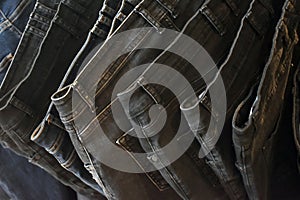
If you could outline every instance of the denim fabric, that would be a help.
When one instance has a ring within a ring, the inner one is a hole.
[[[0,146],[0,158],[1,162],[0,171],[0,187],[3,194],[0,195],[0,199],[4,200],[9,199],[26,199],[31,200],[35,198],[42,199],[42,198],[53,199],[74,199],[74,192],[53,178],[46,172],[31,164],[25,159],[12,153],[11,151]],[[2,82],[3,78],[12,59],[18,44],[23,33],[31,12],[35,4],[35,1],[13,1],[4,1],[0,2],[1,19],[0,48],[1,56],[0,71],[0,82]],[[20,153],[20,150],[14,142],[1,129],[0,138],[1,144],[11,148]],[[43,187],[46,183],[49,187]]]
[[[32,64],[33,60],[39,50],[36,47],[40,45],[42,41],[43,37],[41,36],[45,36],[46,32],[49,28],[50,22],[54,16],[59,3],[59,1],[52,1],[45,5],[40,2],[36,3],[34,10],[31,15],[29,21],[23,34],[20,43],[20,47],[17,51],[14,60],[14,67],[17,71],[17,69],[22,70],[23,65],[19,65],[18,60],[22,59],[26,59],[24,62],[28,63],[29,67]],[[24,156],[26,155],[22,149],[22,146],[18,147],[13,140],[11,140],[10,136],[4,133],[1,136],[1,141],[4,141],[6,146],[10,148],[18,154]],[[44,23],[40,22],[38,17],[45,15],[44,19]],[[5,86],[3,85],[1,88],[3,91]],[[19,70],[15,75],[19,75]],[[9,74],[8,76],[5,80],[9,79]],[[44,30],[44,32],[41,31]],[[12,69],[9,70],[12,71]],[[2,93],[5,94],[5,92]]]
[[[16,200],[20,199],[25,200],[45,199],[52,200],[74,200],[76,193],[72,190],[63,185],[52,177],[46,172],[38,167],[31,164],[24,158],[20,157],[16,155],[11,151],[0,146],[0,156],[1,160],[0,173],[0,186],[5,192],[7,197],[3,197],[0,195],[0,200]]]
[[[250,199],[270,199],[270,181],[272,172],[274,167],[273,163],[275,144],[278,137],[278,132],[280,125],[284,103],[284,98],[286,91],[288,78],[289,78],[294,46],[298,41],[297,29],[299,21],[294,19],[291,15],[296,13],[295,7],[299,3],[296,1],[285,1],[281,17],[276,27],[275,34],[273,38],[272,50],[257,89],[254,87],[248,96],[238,107],[235,113],[233,121],[233,138],[237,159],[236,165],[239,169],[243,177],[244,184]]]
[[[298,168],[299,173],[300,171],[300,132],[299,125],[300,121],[299,116],[300,110],[299,105],[300,105],[299,101],[300,97],[299,89],[300,83],[300,55],[300,46],[299,44],[295,47],[295,51],[293,60],[293,64],[294,66],[295,64],[296,68],[294,75],[292,79],[293,85],[292,101],[293,106],[292,111],[292,119],[293,137],[296,149],[298,153],[296,157],[296,161]],[[300,31],[300,27],[298,27],[298,34]]]
[[[84,165],[75,151],[73,144],[77,144],[73,135],[71,135],[72,141],[59,118],[59,116],[53,104],[50,104],[47,114],[42,122],[31,136],[31,140],[43,147],[49,152],[54,155],[62,166],[73,173],[89,185],[99,191],[100,189],[95,181],[91,182],[91,175],[84,167]],[[105,0],[96,23],[90,32],[85,43],[79,52],[65,75],[60,87],[64,85],[69,84],[74,80],[85,58],[96,46],[101,44],[107,37],[114,17],[118,11],[121,1]]]
[[[10,198],[9,195],[10,194],[6,194],[9,192],[7,192],[3,189],[0,187],[0,197],[1,199],[6,200]]]
[[[109,35],[112,35],[113,31],[114,33],[119,26],[120,28],[120,26],[126,18],[141,1],[142,0],[129,1],[131,0],[123,0],[122,3],[121,8],[117,14],[113,21],[112,27]]]
[[[295,149],[293,137],[291,129],[286,129],[284,122],[280,124],[279,132],[282,137],[278,137],[278,139],[275,145],[276,147],[274,151],[275,161],[272,163],[274,168],[272,171],[270,183],[270,199],[274,200],[289,199],[299,199],[300,197],[299,191],[300,181],[300,177],[299,173],[295,159],[297,155],[297,150]],[[290,112],[282,116],[290,116],[292,109]],[[287,121],[290,123],[290,118],[282,119]],[[287,107],[293,104],[285,104]],[[281,148],[279,153],[277,147]]]
[[[85,58],[89,55],[88,54],[92,55],[96,52],[95,51],[94,49],[91,53],[92,48],[91,47],[96,47],[96,50],[99,49],[95,46],[98,46],[103,39],[99,38],[101,35],[94,35],[93,30],[91,33],[91,38],[98,38],[95,42],[95,40],[88,40],[86,44],[82,49],[82,51],[78,54],[78,58],[76,59],[75,60],[73,69],[71,69],[70,74],[72,76],[66,76],[67,78],[65,83],[64,84],[66,85],[70,83],[73,79],[72,74],[76,74],[78,70],[77,68],[84,66],[84,64],[91,58]],[[81,159],[86,162],[86,166],[91,172],[94,176],[96,180],[98,180],[99,185],[103,185],[102,181],[97,178],[97,172],[96,174],[92,167],[93,166],[89,159],[89,155],[85,153],[81,143],[78,139],[78,135],[74,132],[70,132],[70,135],[75,146],[81,156]],[[118,15],[114,18],[114,24],[110,31],[111,32],[112,32],[121,24],[121,20],[117,17],[122,13],[123,18],[122,19],[123,21],[126,17],[126,15],[130,13],[134,8],[135,4],[130,4],[126,1],[123,1],[123,3]],[[132,194],[131,190],[127,190],[123,191],[118,191],[118,192],[126,194],[119,199],[132,199]],[[132,182],[132,184],[137,184],[131,187],[139,187],[138,180],[136,178],[136,182]],[[124,179],[123,175],[119,180],[128,182],[128,180]],[[152,173],[150,176],[154,177],[157,176],[157,173]],[[177,197],[173,195],[168,198],[174,199],[178,198]],[[141,180],[145,180],[148,182],[147,178],[142,176]],[[157,198],[156,193],[153,193],[153,198]],[[135,193],[139,194],[139,190],[135,190],[134,194]],[[165,187],[165,184],[163,182],[162,187]],[[107,1],[107,3],[112,3],[108,0]],[[117,173],[113,176],[117,176],[118,174]],[[83,59],[85,59],[84,63]],[[140,175],[136,175],[137,177]],[[118,183],[116,182],[116,184],[120,184]],[[159,182],[159,179],[155,179],[158,180]],[[153,190],[153,185],[152,188]]]
[[[270,182],[270,199],[299,199],[300,174],[297,168],[297,164],[294,159],[297,158],[297,151],[294,140],[293,129],[293,121],[291,120],[293,115],[293,87],[294,83],[293,80],[296,74],[296,71],[299,65],[299,42],[294,50],[292,64],[290,70],[290,74],[289,79],[287,84],[286,93],[284,97],[284,100],[282,116],[284,116],[280,122],[278,132],[278,138],[274,145],[277,148],[274,148],[274,155],[276,155],[272,164],[273,166]]]
[[[119,78],[133,66],[152,62],[161,52],[152,50],[136,51],[129,55],[123,56],[109,66],[105,73],[99,81],[96,99],[97,113],[97,118],[91,121],[86,120],[88,125],[77,126],[74,122],[74,117],[85,116],[84,111],[89,112],[89,100],[93,95],[89,88],[93,88],[93,85],[75,82],[71,85],[62,89],[53,96],[53,100],[68,131],[78,135],[84,146],[92,155],[91,159],[97,174],[105,186],[111,199],[122,199],[133,186],[121,182],[125,179],[129,182],[135,182],[135,175],[123,173],[118,173],[97,161],[96,154],[102,137],[94,131],[98,120],[111,141],[117,144],[128,152],[142,151],[151,152],[148,147],[165,144],[174,136],[176,125],[180,118],[178,102],[172,101],[175,97],[167,91],[158,86],[150,86],[146,88],[139,88],[131,108],[124,108],[129,114],[128,126],[132,127],[129,120],[141,120],[143,126],[147,126],[147,108],[156,103],[149,94],[157,98],[157,102],[164,102],[168,115],[167,125],[157,138],[148,138],[153,143],[149,144],[144,140],[139,140],[129,135],[137,130],[128,127],[128,132],[121,131],[114,122],[111,110],[111,103],[121,106],[122,100],[119,95],[119,100],[110,102],[111,91]],[[199,8],[201,14],[194,19],[184,32],[189,35],[205,47],[217,64],[228,54],[232,42],[238,30],[242,18],[249,7],[250,1],[208,1],[204,4],[198,1],[178,1],[166,9],[163,5],[168,4],[170,1],[144,1],[136,7],[134,12],[125,20],[117,32],[121,32],[133,28],[152,26],[159,32],[165,27],[181,31],[187,22]],[[188,152],[170,166],[163,168],[160,173],[146,174],[158,189],[173,188],[182,199],[197,199],[227,198],[211,170],[207,170],[207,165],[204,160],[198,158],[199,143],[195,143]],[[200,90],[203,85],[203,80],[199,80],[199,75],[193,71],[187,62],[172,55],[166,54],[157,61],[174,68],[189,78],[196,90]],[[90,66],[85,68],[79,78],[86,76],[99,64],[105,60],[105,55],[109,53],[109,48],[103,47],[97,55]],[[154,42],[147,38],[147,33],[142,32],[134,38],[128,38],[128,48],[133,49],[141,42]],[[237,184],[238,194],[234,194],[231,188],[221,179],[230,198],[234,199],[246,197],[241,183]],[[136,188],[140,193],[132,194],[131,199],[146,198],[145,192],[150,191],[150,187],[142,190],[143,184]],[[86,98],[72,110],[72,92]],[[229,168],[240,178],[232,162]],[[155,193],[158,198],[168,190]],[[146,100],[144,105],[139,104],[140,100]],[[119,113],[126,118],[125,113]],[[188,166],[190,170],[183,170]],[[190,47],[181,47],[186,49]]]
[[[298,167],[299,173],[300,171],[300,132],[299,127],[300,121],[299,117],[300,113],[300,107],[299,109],[300,101],[300,87],[299,89],[300,83],[300,63],[297,67],[297,71],[295,73],[293,83],[294,83],[293,94],[293,127],[294,139],[295,143],[298,153],[297,159],[296,159]]]
[[[0,4],[0,44],[1,42],[0,51],[0,84],[4,77],[8,67],[10,63],[13,58],[14,53],[17,47],[18,43],[27,23],[29,16],[33,9],[35,2],[34,0],[13,0],[9,1],[1,1]]]
[[[1,14],[0,21],[0,44],[1,42],[0,51],[0,84],[2,83],[3,79],[8,67],[12,60],[19,42],[29,18],[29,16],[32,11],[36,1],[31,1],[25,0],[21,1],[19,0],[13,1],[4,1],[0,2],[0,10]],[[18,148],[2,130],[0,132],[0,142],[6,146],[12,146],[10,147],[19,153],[21,152]]]
[[[231,53],[226,57],[225,61],[221,66],[220,77],[221,75],[226,90],[227,102],[227,107],[225,125],[222,130],[221,136],[217,143],[207,156],[207,162],[223,182],[237,199],[247,199],[246,193],[242,193],[240,188],[242,184],[238,171],[235,167],[232,159],[235,159],[234,150],[232,147],[232,130],[231,123],[234,110],[240,102],[244,99],[252,85],[256,82],[261,75],[265,62],[271,49],[272,37],[275,31],[276,22],[278,21],[283,2],[277,1],[275,3],[271,1],[264,1],[264,5],[261,1],[253,1],[253,6],[245,16],[236,40],[233,45]],[[200,125],[197,124],[198,129],[193,131],[198,135],[200,144],[207,148],[211,146],[210,142],[203,139],[208,129],[211,117],[215,124],[219,119],[220,113],[213,113],[210,98],[206,91],[201,94],[199,113],[200,113]],[[197,122],[192,114],[195,107],[194,103],[186,101],[190,106],[181,105],[186,118],[192,130]],[[216,132],[219,130],[215,127]]]
[[[1,127],[14,142],[17,146],[20,154],[27,158],[33,163],[40,166],[62,182],[77,191],[95,198],[101,197],[100,194],[85,184],[71,173],[62,168],[55,158],[42,148],[30,141],[30,137],[34,129],[43,118],[50,103],[50,95],[57,89],[62,78],[69,65],[84,42],[89,30],[96,19],[101,6],[101,2],[79,1],[63,1],[55,0],[49,1],[41,0],[36,3],[34,11],[27,26],[23,35],[15,56],[5,77],[0,90],[1,103],[0,114],[0,123]],[[62,51],[68,51],[67,55]]]

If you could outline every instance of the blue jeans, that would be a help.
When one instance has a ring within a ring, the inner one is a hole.
[[[63,185],[57,180],[52,177],[45,171],[36,166],[35,166],[30,163],[24,158],[20,157],[16,155],[11,151],[0,146],[0,157],[1,161],[0,172],[0,187],[4,190],[8,197],[9,198],[3,198],[2,199],[0,195],[1,200],[12,199],[33,200],[37,199],[60,200],[73,200],[76,194],[73,190]]]
[[[14,55],[16,49],[25,27],[29,18],[29,16],[33,9],[35,2],[34,0],[12,0],[10,1],[5,1],[1,2],[0,7],[0,65],[0,83],[1,83],[6,73],[8,67]]]
[[[63,168],[55,158],[43,148],[31,141],[30,137],[33,131],[43,118],[50,103],[50,95],[57,89],[62,78],[69,65],[84,42],[89,30],[97,18],[98,13],[102,5],[102,1],[97,2],[73,0],[69,1],[51,0],[38,0],[25,30],[13,60],[2,84],[0,91],[1,106],[0,111],[0,126],[13,142],[6,145],[12,148],[15,147],[14,151],[27,158],[33,163],[41,167],[63,183],[71,187],[76,191],[94,198],[102,198],[100,193],[89,186],[72,173]],[[68,50],[67,56],[58,52]],[[56,61],[49,64],[49,60]],[[37,86],[34,90],[32,86]],[[90,181],[93,181],[90,175]]]
[[[36,198],[41,199],[43,198],[56,200],[73,199],[75,195],[75,192],[60,183],[43,170],[38,167],[31,164],[24,158],[17,155],[8,149],[3,148],[8,146],[12,147],[15,151],[19,152],[17,145],[9,138],[7,134],[0,130],[0,158],[1,162],[0,169],[0,184],[1,192],[0,199],[18,199],[31,200]],[[0,5],[0,60],[0,83],[1,83],[9,65],[15,54],[16,49],[24,31],[26,25],[29,19],[29,16],[32,11],[35,4],[34,0],[9,0],[5,1],[2,1]],[[44,187],[45,182],[50,187]],[[57,192],[53,192],[54,189]]]

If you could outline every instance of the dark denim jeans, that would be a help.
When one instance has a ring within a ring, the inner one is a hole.
[[[72,200],[76,197],[76,193],[56,180],[45,171],[36,166],[31,164],[24,158],[18,156],[9,150],[4,148],[0,145],[0,156],[1,160],[0,173],[0,188],[4,190],[7,196],[8,197],[3,197],[0,195],[1,200],[15,199],[30,200],[38,199],[61,200]]]
[[[287,84],[290,73],[291,63],[294,47],[298,41],[297,29],[299,20],[292,17],[296,12],[295,7],[300,2],[294,1],[285,1],[281,17],[277,25],[273,40],[272,49],[264,69],[263,74],[258,86],[253,88],[247,98],[238,106],[233,119],[233,138],[237,159],[236,164],[242,175],[247,192],[250,199],[270,199],[270,182],[272,171],[274,167],[273,162],[275,146],[274,145],[277,139],[279,126],[282,117],[282,113]]]
[[[1,103],[0,114],[0,124],[2,128],[17,146],[19,154],[29,159],[31,162],[40,166],[62,182],[77,191],[95,198],[102,196],[62,167],[53,156],[30,140],[30,137],[34,129],[43,118],[51,101],[50,96],[58,87],[61,80],[68,67],[78,51],[83,44],[89,30],[92,26],[96,19],[101,6],[101,2],[82,1],[63,1],[55,0],[49,1],[41,0],[36,3],[34,11],[27,26],[13,61],[6,75],[0,90]],[[57,9],[60,2],[59,10]],[[64,51],[68,52],[66,55]]]
[[[16,49],[24,31],[26,25],[28,21],[30,13],[31,13],[35,4],[35,1],[22,0],[17,0],[13,1],[5,1],[1,2],[0,7],[1,16],[0,17],[0,44],[1,42],[0,51],[0,86],[2,82],[6,72],[14,56]],[[0,138],[0,143],[8,147],[9,145],[16,151],[21,152],[18,148],[6,134],[1,129]]]
[[[31,164],[25,159],[0,146],[0,158],[1,162],[0,171],[0,187],[7,196],[0,196],[0,199],[18,199],[31,200],[35,198],[42,199],[42,198],[59,200],[60,199],[74,199],[75,192],[63,185],[41,169]],[[13,58],[15,51],[23,33],[29,18],[29,16],[32,11],[36,1],[31,0],[31,1],[26,0],[20,1],[21,0],[13,1],[9,0],[0,2],[1,19],[0,38],[1,47],[0,48],[1,55],[0,70],[0,81],[1,83],[10,63]],[[0,130],[0,143],[6,147],[9,146],[14,150],[21,154],[20,150],[16,145],[3,130]],[[50,187],[44,187],[46,183]]]
[[[0,187],[0,198],[3,199],[9,199],[9,197],[10,199],[9,194],[6,193],[9,193]]]
[[[0,85],[4,77],[8,67],[13,57],[18,44],[26,25],[29,18],[29,16],[33,9],[35,2],[34,0],[12,0],[10,1],[2,1],[0,4],[0,45],[1,43],[0,50]]]
[[[120,26],[127,17],[133,10],[141,1],[142,0],[122,0],[122,4],[120,9],[115,18],[114,19],[111,30],[109,35],[112,35],[113,31],[114,33],[119,26],[120,28]]]
[[[300,130],[299,126],[300,122],[300,106],[299,108],[300,102],[300,63],[297,67],[297,71],[295,73],[294,77],[293,100],[293,125],[294,139],[297,150],[298,151],[297,162],[299,173],[300,171]]]
[[[283,3],[282,1],[263,1],[253,1],[253,6],[246,15],[240,28],[237,39],[232,46],[232,50],[221,65],[220,75],[224,83],[227,99],[227,108],[226,112],[225,125],[222,130],[221,135],[217,143],[206,156],[208,163],[227,188],[234,195],[236,199],[247,199],[246,193],[241,193],[241,184],[244,189],[238,170],[235,167],[232,159],[235,159],[234,150],[232,147],[232,130],[231,123],[234,111],[237,106],[245,97],[251,87],[261,75],[265,62],[271,49],[272,37],[275,31],[276,22],[279,20],[280,13]],[[189,101],[187,101],[181,106],[192,131],[196,134],[201,145],[207,149],[211,146],[210,141],[204,139],[209,127],[210,119],[214,123],[218,122],[221,113],[213,112],[209,94],[207,92],[203,92],[199,103],[200,123],[196,121],[192,113],[195,108],[195,104]],[[214,131],[218,132],[218,127],[214,124]],[[192,130],[195,125],[199,128]],[[190,104],[189,107],[184,104]],[[221,104],[225,102],[218,102]]]
[[[120,77],[134,66],[141,64],[150,63],[158,56],[160,51],[151,50],[135,51],[128,55],[123,56],[109,66],[105,73],[99,81],[96,98],[97,118],[93,119],[86,118],[87,125],[78,126],[74,119],[87,114],[93,95],[91,89],[93,85],[75,82],[71,85],[62,89],[54,95],[53,100],[68,131],[78,135],[84,146],[92,156],[92,163],[111,198],[121,199],[125,198],[126,192],[136,187],[139,193],[132,194],[131,199],[146,198],[146,191],[155,191],[149,186],[140,184],[140,187],[126,184],[137,180],[134,174],[128,174],[114,171],[97,160],[97,152],[101,149],[99,145],[103,139],[95,130],[98,120],[113,143],[117,143],[121,148],[125,149],[128,153],[144,151],[149,152],[149,157],[157,152],[148,151],[152,146],[159,148],[175,135],[176,123],[180,121],[179,104],[174,101],[174,95],[158,86],[151,86],[139,89],[131,108],[123,108],[129,113],[128,128],[133,126],[129,123],[133,119],[142,122],[142,126],[147,126],[149,122],[147,118],[148,108],[155,103],[151,96],[157,97],[156,101],[162,103],[167,108],[168,116],[167,125],[156,138],[149,138],[150,144],[145,140],[138,140],[130,135],[137,130],[129,128],[127,133],[119,129],[114,121],[111,111],[111,104],[117,104],[120,108],[122,101],[122,97],[110,103],[111,92]],[[170,29],[181,30],[200,7],[201,14],[190,23],[184,32],[204,46],[216,63],[220,63],[228,53],[241,21],[249,6],[250,1],[209,1],[205,3],[197,1],[178,1],[170,6],[170,1],[145,1],[138,5],[135,10],[124,22],[116,32],[120,32],[134,28],[153,26],[159,33],[165,27]],[[182,199],[200,199],[227,198],[220,187],[212,172],[204,161],[198,158],[199,143],[195,142],[193,146],[179,159],[170,165],[160,170],[160,173],[154,172],[146,173],[150,179],[162,192],[157,191],[153,193],[158,198],[173,190],[163,190],[172,187]],[[199,74],[194,72],[191,66],[183,59],[167,53],[158,60],[158,62],[170,66],[185,75],[197,90],[203,87],[203,80],[199,80]],[[107,53],[108,55],[111,49],[103,47],[89,66],[84,69],[79,78],[88,77],[90,72],[104,61]],[[128,39],[128,49],[133,50],[141,42],[154,42],[147,38],[147,33],[141,31],[138,35]],[[228,193],[232,199],[245,198],[245,192],[241,183],[236,185],[239,193],[235,195],[236,188],[233,190],[221,179]],[[82,102],[72,107],[72,92],[83,98]],[[234,163],[230,163],[229,169],[234,170],[238,180],[240,178],[238,172],[235,168]],[[269,6],[263,0],[262,9]],[[254,28],[261,28],[253,21]],[[145,104],[138,104],[142,99]],[[119,114],[127,118],[123,112]],[[188,50],[188,46],[181,47]],[[136,165],[143,165],[146,163],[139,163]],[[190,170],[183,170],[188,166]],[[175,198],[168,195],[168,198]],[[121,182],[126,179],[126,183]],[[126,99],[126,92],[124,93]]]
[[[63,166],[80,178],[92,187],[98,190],[100,189],[96,182],[90,182],[91,174],[85,169],[80,157],[75,151],[73,144],[78,145],[76,141],[77,136],[71,135],[69,136],[62,123],[59,118],[58,112],[52,103],[49,107],[45,118],[32,135],[31,140],[43,147],[49,152],[54,155],[61,164]],[[119,8],[121,1],[109,0],[105,0],[99,15],[98,19],[94,26],[90,32],[85,43],[75,58],[65,75],[60,87],[72,83],[76,76],[80,67],[83,65],[87,55],[97,46],[101,44],[106,38],[111,28],[112,22]],[[72,138],[71,142],[70,136]]]

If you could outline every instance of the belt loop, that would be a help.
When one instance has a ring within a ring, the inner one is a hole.
[[[170,13],[174,19],[178,17],[179,14],[178,13],[175,8],[176,6],[179,2],[179,0],[156,0],[159,4],[163,6],[169,13],[170,11]]]
[[[208,1],[203,4],[203,5],[200,9],[201,12],[214,27],[218,32],[222,37],[226,32],[225,26],[224,26],[213,12],[208,6],[208,3],[211,1]]]
[[[91,33],[92,33],[98,37],[101,38],[105,39],[107,34],[107,32],[101,29],[96,26],[94,26],[91,31]]]
[[[110,16],[111,17],[113,17],[115,15],[116,11],[117,10],[113,10],[115,9],[109,7],[109,6],[105,4],[101,10],[101,11],[99,12],[104,13]]]
[[[116,15],[116,19],[117,19],[121,22],[122,22],[126,19],[126,15],[121,12],[120,12]]]
[[[265,5],[261,4],[260,1],[265,1],[263,0],[259,0],[259,2],[259,3],[255,5],[251,11],[247,13],[246,17],[248,21],[251,26],[261,38],[265,33],[268,29],[268,27],[271,22],[272,15],[270,12],[270,11]]]
[[[150,24],[157,30],[157,32],[161,34],[165,29],[165,28],[172,29],[179,31],[179,29],[168,14],[166,10],[156,1],[143,1],[135,7],[134,12],[136,12],[139,14]],[[145,2],[149,4],[145,5]]]
[[[163,32],[163,28],[159,21],[160,20],[158,20],[153,17],[152,16],[147,10],[143,8],[143,4],[140,4],[133,10],[137,12],[147,21],[157,30],[157,32],[161,33]]]
[[[98,20],[99,23],[107,26],[110,27],[112,23],[112,20],[104,15],[101,15]]]

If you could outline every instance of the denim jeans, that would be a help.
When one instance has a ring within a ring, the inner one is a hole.
[[[270,199],[269,193],[271,176],[273,167],[274,150],[276,149],[275,143],[277,139],[279,126],[281,120],[288,78],[290,74],[291,62],[293,54],[293,50],[298,40],[297,30],[298,22],[292,15],[296,13],[295,7],[299,5],[297,1],[285,1],[280,20],[278,22],[273,40],[272,49],[264,69],[263,74],[258,86],[254,87],[246,99],[238,106],[233,119],[233,139],[237,160],[236,165],[243,177],[244,184],[250,199]]]
[[[7,196],[8,197],[3,197],[0,195],[1,200],[12,199],[16,199],[29,200],[38,199],[61,200],[71,200],[75,198],[76,193],[56,180],[46,172],[38,167],[31,164],[24,158],[18,156],[9,150],[4,148],[0,145],[0,156],[1,160],[0,173],[0,189],[4,190]],[[44,186],[47,185],[47,187]]]
[[[120,26],[126,18],[141,1],[142,0],[133,0],[135,1],[129,0],[123,0],[122,3],[121,7],[119,11],[113,21],[112,27],[109,35],[112,35],[113,31],[114,33],[119,26],[120,28]]]
[[[0,113],[0,123],[1,127],[17,146],[20,154],[28,159],[33,163],[40,166],[62,182],[77,191],[95,198],[101,195],[84,183],[71,173],[62,168],[55,158],[42,148],[30,141],[30,137],[34,129],[43,118],[50,103],[50,95],[57,89],[62,78],[69,65],[82,45],[89,31],[97,17],[97,14],[101,6],[101,2],[94,3],[86,1],[82,2],[78,1],[62,1],[62,4],[59,0],[47,1],[41,0],[36,3],[34,11],[26,28],[19,45],[17,51],[3,82],[0,91],[1,104]],[[69,53],[64,55],[63,51],[67,51]],[[53,61],[49,63],[49,60]],[[57,10],[59,4],[59,9]]]
[[[272,163],[273,167],[270,182],[270,199],[299,199],[299,195],[300,175],[295,161],[297,157],[297,149],[295,145],[294,137],[293,132],[293,125],[294,121],[292,120],[293,116],[293,99],[294,97],[293,92],[294,80],[299,63],[299,41],[294,50],[292,62],[290,69],[290,74],[286,89],[284,98],[282,116],[284,116],[280,122],[278,132],[277,138],[274,144],[275,148],[273,154],[275,155]],[[298,28],[299,31],[299,25]]]
[[[35,2],[36,1],[31,1],[25,0],[21,1],[17,0],[15,1],[5,1],[1,4],[0,9],[1,13],[0,22],[1,23],[0,30],[0,44],[1,42],[0,51],[0,84],[2,83],[3,79],[8,68],[13,58],[19,42],[24,31],[26,25],[28,21],[30,13],[32,12]],[[20,152],[17,147],[5,133],[1,129],[0,134],[0,140],[1,144],[6,146],[10,146],[16,151]]]
[[[151,145],[156,146],[157,143],[164,143],[174,136],[176,125],[180,118],[178,102],[172,101],[175,97],[158,86],[150,86],[146,88],[139,88],[136,100],[132,102],[132,109],[124,108],[125,112],[130,112],[128,127],[132,127],[129,121],[133,119],[141,120],[143,126],[148,125],[147,116],[148,108],[155,103],[151,95],[158,98],[159,103],[161,98],[167,108],[168,115],[167,128],[161,131],[158,138],[149,138],[154,143],[149,144],[144,140],[137,140],[129,135],[137,130],[129,128],[127,132],[121,131],[114,122],[111,110],[111,104],[117,104],[122,107],[122,98],[110,103],[110,95],[118,79],[133,66],[146,63],[151,63],[161,52],[152,50],[136,51],[129,55],[123,56],[111,65],[99,81],[96,100],[98,118],[86,120],[87,124],[80,126],[73,121],[81,115],[85,116],[85,111],[89,112],[90,101],[93,95],[89,88],[93,88],[93,85],[75,82],[71,85],[62,89],[53,96],[53,100],[68,131],[78,135],[84,146],[92,155],[91,159],[95,169],[108,191],[111,198],[121,199],[122,191],[127,191],[132,187],[121,183],[126,175],[127,182],[134,182],[134,176],[115,172],[100,162],[96,155],[100,148],[101,136],[94,130],[97,125],[97,120],[104,127],[104,131],[112,142],[116,143],[129,153],[142,150],[148,152],[150,158],[155,152],[149,151]],[[169,1],[144,1],[135,8],[135,12],[128,17],[116,32],[120,32],[134,28],[153,26],[159,33],[165,27],[179,31],[183,29],[189,19],[201,8],[201,13],[184,32],[204,46],[216,63],[220,63],[228,53],[232,42],[238,30],[242,18],[248,9],[250,2],[246,1],[241,2],[233,1],[212,1],[204,5],[198,1],[179,1],[172,5],[165,8]],[[161,169],[159,175],[155,170],[155,176],[145,173],[158,188],[163,189],[165,185],[174,189],[179,196],[184,199],[199,199],[201,194],[202,199],[210,199],[219,196],[225,198],[223,191],[211,170],[207,170],[207,164],[197,156],[200,147],[199,142],[195,144],[179,159],[171,165]],[[184,74],[198,91],[204,82],[199,80],[199,75],[193,71],[188,62],[166,53],[158,62],[172,67]],[[104,47],[99,52],[90,66],[84,69],[79,78],[88,77],[89,73],[102,62],[110,51]],[[128,48],[134,49],[142,41],[152,41],[142,30],[140,34],[128,40]],[[72,110],[72,92],[83,98],[80,104],[73,106],[77,109]],[[231,190],[225,187],[227,192],[232,199],[238,198]],[[144,197],[143,190],[139,189],[140,194],[135,194],[131,199]],[[246,196],[241,183],[238,195]],[[142,99],[146,103],[143,105],[138,104]],[[189,170],[182,170],[189,165]],[[230,169],[235,170],[234,163]],[[148,186],[144,191],[151,190]],[[157,196],[164,194],[157,192]],[[235,175],[239,175],[237,170]]]
[[[75,193],[69,188],[63,185],[41,169],[31,164],[25,159],[0,146],[0,158],[2,163],[0,168],[1,180],[0,186],[3,192],[7,196],[0,196],[0,199],[26,199],[30,200],[36,198],[59,199],[73,199]],[[0,41],[1,45],[0,50],[1,54],[0,81],[1,83],[9,65],[10,64],[29,18],[29,16],[32,11],[36,1],[29,1],[25,0],[21,1],[4,1],[1,4],[1,26]],[[10,147],[19,153],[21,153],[19,148],[17,146],[9,137],[6,133],[1,130],[0,137],[0,143],[6,147]],[[43,187],[46,182],[49,187]]]
[[[8,192],[1,188],[0,189],[0,198],[3,199],[9,199],[9,197],[10,199],[9,194],[7,194]]]
[[[0,44],[1,42],[0,51],[0,84],[4,77],[8,67],[13,57],[19,41],[22,34],[29,18],[30,13],[32,12],[35,1],[33,0],[14,0],[10,1],[4,1],[0,5]]]
[[[299,90],[300,82],[300,64],[299,64],[295,73],[293,83],[293,123],[293,127],[294,139],[297,150],[298,151],[297,162],[299,173],[300,171],[300,132],[299,128],[300,118],[299,120],[300,111],[299,107],[300,103],[300,88]]]
[[[241,184],[244,189],[238,170],[234,166],[233,158],[235,160],[234,150],[232,147],[232,130],[231,123],[234,110],[237,106],[245,97],[251,87],[261,75],[262,71],[262,67],[265,63],[271,48],[271,44],[277,20],[279,19],[280,13],[283,3],[279,1],[275,3],[271,1],[264,1],[265,5],[260,1],[253,1],[253,6],[245,16],[243,23],[240,28],[237,38],[233,44],[231,53],[226,57],[225,62],[221,64],[220,75],[225,85],[227,106],[225,124],[222,130],[221,135],[217,143],[209,152],[206,157],[208,163],[221,180],[237,199],[247,199],[247,193],[241,193]],[[195,121],[195,117],[191,114],[196,105],[188,101],[184,104],[190,104],[190,106],[186,106],[182,103],[183,112],[192,130],[196,133],[202,146],[207,148],[212,146],[209,140],[204,141],[205,134],[208,130],[209,124],[212,116],[213,123],[217,122],[221,113],[214,113],[209,95],[206,91],[201,94],[200,105],[199,103],[200,123]],[[218,132],[216,124],[213,131]],[[199,127],[194,131],[195,124]],[[223,102],[218,102],[222,104]]]
[[[31,140],[43,147],[49,152],[55,156],[61,165],[73,173],[93,188],[101,190],[95,181],[91,182],[91,174],[84,167],[84,165],[81,160],[74,148],[73,144],[77,145],[76,138],[72,135],[69,136],[62,123],[59,118],[58,113],[53,104],[51,104],[45,117],[41,124],[36,129],[32,135]],[[65,75],[60,87],[64,85],[69,84],[75,79],[79,69],[84,62],[87,56],[96,46],[101,44],[107,37],[111,27],[112,22],[119,8],[121,1],[105,0],[99,15],[98,19],[94,26],[90,32],[85,43],[73,61]],[[71,142],[70,137],[73,138]]]

